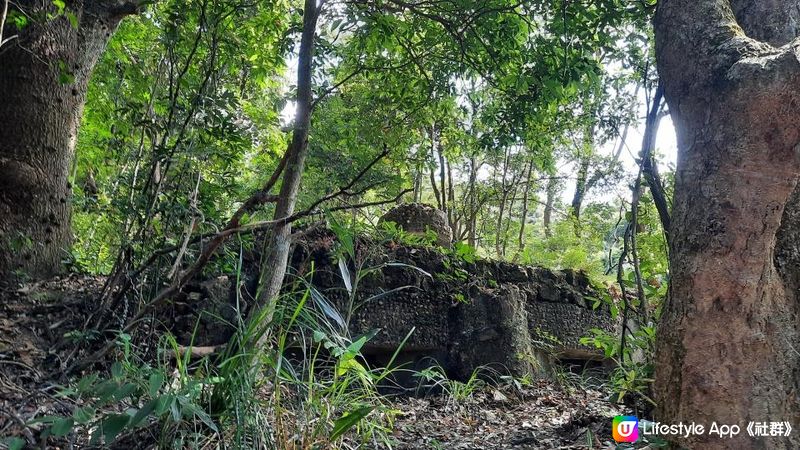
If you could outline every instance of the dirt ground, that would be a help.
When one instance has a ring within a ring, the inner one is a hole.
[[[495,449],[593,449],[615,448],[611,435],[611,421],[614,416],[631,412],[607,402],[607,394],[595,389],[565,386],[550,380],[542,380],[521,388],[506,386],[484,388],[468,399],[456,402],[444,395],[427,398],[407,398],[397,401],[396,407],[404,413],[397,422],[394,436],[398,442],[397,449],[456,449],[460,450]]]

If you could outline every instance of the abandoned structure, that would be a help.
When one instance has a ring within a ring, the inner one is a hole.
[[[337,238],[331,230],[317,230],[298,242],[291,260],[291,276],[302,277],[321,295],[311,296],[308,305],[328,315],[336,314],[334,322],[347,327],[352,336],[376,332],[361,350],[366,356],[385,363],[402,345],[400,360],[415,368],[436,361],[454,378],[468,378],[476,367],[487,366],[516,375],[541,372],[558,359],[574,361],[603,360],[602,352],[579,341],[594,329],[617,332],[620,322],[612,318],[609,306],[598,299],[598,293],[584,274],[572,271],[558,271],[462,256],[440,247],[410,246],[389,239],[381,242],[356,239],[355,258],[336,256]],[[246,287],[235,289],[229,276],[199,284],[195,297],[214,298],[210,314],[202,319],[195,346],[222,344],[234,330],[210,316],[222,317],[232,324],[237,313],[231,300],[239,292],[239,306],[246,305],[248,294]],[[446,233],[438,222],[441,216],[431,212],[432,208],[404,205],[383,219],[395,218],[398,211],[410,212],[418,232],[426,217],[437,222],[428,228]],[[189,312],[176,329],[193,330],[197,315]],[[440,236],[440,242],[449,241],[450,236]],[[357,275],[360,281],[352,288]]]

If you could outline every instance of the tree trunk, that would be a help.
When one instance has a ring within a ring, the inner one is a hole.
[[[509,234],[510,226],[512,222],[513,216],[514,206],[517,196],[518,178],[517,180],[516,175],[512,180],[511,186],[513,186],[510,191],[510,201],[508,207],[506,217],[505,225],[502,232],[502,241],[501,252],[504,258],[507,254],[508,242],[510,238]]]
[[[137,12],[133,2],[68,2],[67,8],[79,21],[74,28],[64,13],[44,22],[32,22],[0,50],[0,123],[4,124],[0,138],[0,280],[10,280],[19,276],[46,278],[63,270],[62,262],[69,253],[71,242],[71,188],[68,177],[73,158],[80,120],[85,101],[89,78],[111,35],[123,16]],[[18,1],[12,4],[11,10],[21,10],[29,17],[43,17],[57,13],[51,2]],[[7,24],[5,34],[9,34],[11,26]]]
[[[518,236],[518,247],[516,255],[514,259],[516,261],[525,248],[525,229],[527,221],[529,196],[532,181],[533,161],[532,159],[528,164],[525,187],[523,193],[523,199],[520,223],[520,228]]]
[[[449,161],[446,161],[447,167],[447,184],[449,207],[447,212],[448,220],[453,236],[456,240],[460,241],[461,231],[460,214],[456,211],[455,190],[453,182],[452,169]]]
[[[602,175],[597,172],[590,181],[589,176],[589,172],[592,161],[592,156],[594,152],[594,134],[595,126],[592,124],[587,126],[583,137],[582,148],[577,149],[579,152],[579,156],[575,190],[571,204],[572,212],[576,220],[580,219],[582,204],[585,198],[586,194]],[[595,108],[591,108],[591,114],[594,115]]]
[[[543,224],[545,237],[550,238],[552,235],[552,231],[551,224],[555,198],[558,192],[558,179],[554,174],[548,181],[546,189],[546,200],[543,215]]]
[[[435,175],[435,170],[434,166],[430,166],[429,171],[429,177],[432,189],[437,203],[437,207],[441,210],[444,210],[443,199],[444,192],[440,194]],[[435,134],[436,136],[435,126],[432,126],[430,131],[431,151],[431,161],[436,161],[436,148],[437,144]]]
[[[661,222],[667,244],[669,246],[670,216],[668,202],[664,188],[653,153],[656,145],[656,140],[661,118],[660,112],[663,101],[663,88],[660,84],[656,89],[651,107],[647,114],[641,154],[641,171],[648,185]]]
[[[576,219],[580,219],[581,208],[586,191],[586,183],[590,162],[587,157],[580,160],[577,174],[575,190],[571,204],[572,213]]]
[[[297,107],[292,138],[287,151],[287,158],[278,199],[274,215],[275,220],[286,218],[293,214],[307,154],[312,104],[312,81],[314,44],[318,14],[316,0],[305,0],[303,16],[303,25],[298,60],[297,89]],[[268,308],[266,315],[267,320],[271,320],[286,272],[291,242],[291,223],[278,223],[273,228],[265,241],[261,265],[261,272],[257,296],[257,306]],[[251,309],[251,318],[259,314],[260,307]]]
[[[419,203],[421,200],[421,187],[422,183],[421,182],[422,174],[421,169],[417,168],[414,173],[413,196],[412,194],[413,199],[413,203]]]
[[[447,199],[447,193],[448,191],[446,183],[446,167],[447,163],[442,150],[441,139],[437,139],[437,143],[436,147],[438,156],[439,166],[440,193],[441,195],[441,209],[449,219],[449,213]],[[434,124],[434,133],[436,133],[436,128]]]
[[[503,228],[503,221],[505,212],[506,204],[510,190],[507,186],[506,181],[509,165],[509,149],[507,148],[504,153],[503,168],[501,182],[501,194],[497,219],[496,224],[495,245],[496,255],[499,260],[503,258],[502,246],[501,243],[503,239],[501,235]]]
[[[800,66],[793,46],[772,47],[794,37],[796,2],[740,2],[738,24],[728,0],[665,0],[659,4],[655,22],[657,65],[677,131],[679,150],[671,235],[671,293],[660,322],[654,387],[658,403],[657,420],[672,423],[693,421],[708,426],[713,422],[740,425],[743,433],[729,440],[707,434],[681,439],[680,443],[690,448],[800,448],[800,434],[795,431],[788,437],[750,438],[745,430],[748,422],[788,421],[798,427],[798,319],[796,261],[792,270],[781,262],[785,225],[798,215],[793,203],[786,207],[798,182],[800,133]],[[777,39],[775,29],[792,30]]]
[[[476,226],[478,211],[477,212],[476,190],[477,174],[478,170],[475,156],[471,154],[470,159],[470,168],[468,192],[468,225],[468,245],[474,248],[476,245]]]

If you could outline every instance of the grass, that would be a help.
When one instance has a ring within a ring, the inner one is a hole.
[[[303,278],[295,278],[292,289],[278,300],[278,308],[269,322],[265,311],[250,321],[230,324],[238,330],[221,353],[192,359],[193,336],[189,348],[182,348],[171,334],[160,337],[156,352],[147,355],[146,346],[137,347],[132,336],[121,334],[117,337],[118,359],[107,372],[92,373],[62,388],[60,397],[65,407],[62,414],[37,419],[38,426],[44,427],[44,437],[55,441],[128,448],[132,443],[151,442],[159,448],[260,448],[294,450],[362,447],[369,448],[390,444],[389,436],[396,413],[378,392],[378,385],[388,382],[394,369],[368,367],[360,350],[375,334],[351,337],[342,315],[327,298]],[[266,336],[270,346],[256,346]],[[399,350],[386,367],[392,367]],[[25,443],[7,442],[15,447]]]

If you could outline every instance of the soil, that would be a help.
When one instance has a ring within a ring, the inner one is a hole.
[[[519,388],[509,386],[487,387],[475,393],[471,398],[455,401],[444,395],[427,398],[407,398],[397,401],[396,407],[404,413],[396,423],[394,436],[398,443],[396,449],[407,450],[418,449],[489,450],[512,449],[516,450],[557,449],[615,448],[611,435],[611,421],[614,416],[631,412],[625,408],[607,401],[608,394],[600,390],[560,384],[551,380],[539,380],[531,385]]]

